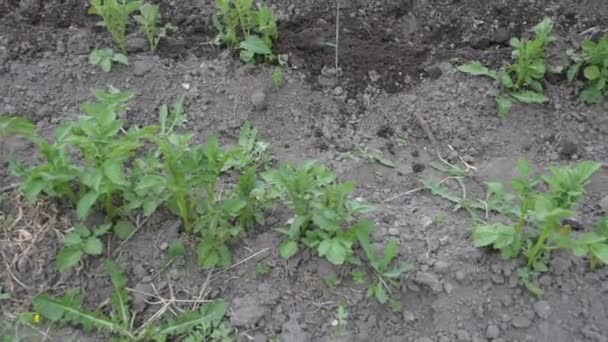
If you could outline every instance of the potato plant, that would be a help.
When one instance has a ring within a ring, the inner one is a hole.
[[[102,18],[103,22],[102,23],[110,33],[114,41],[121,49],[122,53],[126,54],[127,49],[126,40],[126,32],[129,21],[129,15],[139,9],[142,5],[141,1],[117,0],[90,0],[90,7],[87,13],[96,15]]]
[[[525,103],[543,103],[549,101],[543,94],[542,82],[547,71],[545,60],[545,48],[554,39],[551,33],[553,26],[553,20],[545,18],[533,28],[535,35],[534,39],[528,40],[514,37],[510,40],[510,44],[513,49],[512,53],[513,63],[497,71],[491,70],[484,66],[478,60],[457,67],[459,71],[469,74],[489,77],[500,83],[502,91],[495,97],[499,116],[503,118],[507,116],[514,101]]]
[[[582,41],[582,51],[579,55],[570,50],[568,52],[574,63],[567,72],[568,81],[573,82],[582,73],[585,82],[585,86],[579,94],[580,100],[587,104],[595,104],[601,102],[608,92],[608,34],[605,34],[596,42],[589,40]]]
[[[257,55],[268,61],[272,61],[276,58],[272,51],[272,46],[278,37],[277,19],[271,8],[263,4],[258,4],[256,9],[252,0],[215,0],[217,12],[213,20],[213,25],[218,32],[217,38],[219,42],[229,47],[238,49],[242,61],[248,63],[254,61]]]

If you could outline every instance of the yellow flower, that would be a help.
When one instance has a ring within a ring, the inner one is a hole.
[[[35,312],[33,319],[34,323],[40,323],[41,319],[41,318],[40,314],[36,313]]]

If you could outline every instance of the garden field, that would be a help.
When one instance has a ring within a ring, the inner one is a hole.
[[[362,341],[427,342],[474,341],[608,342],[608,49],[608,0],[270,0],[258,3],[254,0],[0,0],[0,341]]]

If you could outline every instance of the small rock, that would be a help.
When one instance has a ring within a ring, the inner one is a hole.
[[[420,221],[420,223],[423,229],[427,229],[429,227],[433,224],[433,219],[427,216],[424,216]]]
[[[152,282],[152,278],[150,276],[146,275],[147,276],[142,277],[141,282],[142,283],[144,284],[148,284]]]
[[[517,316],[512,319],[511,323],[513,327],[521,329],[530,327],[532,323],[531,320],[524,316]]]
[[[599,204],[604,213],[608,213],[608,195],[607,195],[600,200]]]
[[[230,324],[236,327],[250,327],[254,325],[265,316],[268,310],[266,306],[260,304],[257,298],[254,296],[249,295],[244,297],[235,298],[232,302],[232,312],[230,316]]]
[[[456,280],[460,282],[464,281],[466,277],[466,275],[462,270],[458,270],[457,272],[456,270],[455,276]]]
[[[397,228],[393,227],[388,229],[388,234],[392,236],[399,236],[400,234],[400,230]]]
[[[153,289],[151,288],[150,284],[138,283],[135,287],[133,293],[133,302],[132,306],[134,311],[138,313],[142,313],[147,305],[146,301],[149,297],[143,293],[152,293]]]
[[[468,332],[464,330],[460,329],[462,330],[458,330],[456,334],[457,340],[460,341],[467,342],[471,340],[471,338]]]
[[[166,242],[164,242],[160,244],[159,249],[162,251],[164,251],[168,249],[168,243]]]
[[[433,273],[429,272],[418,272],[414,280],[415,282],[419,284],[428,286],[434,292],[440,292],[444,289],[443,288],[442,284],[438,277]]]
[[[155,65],[153,61],[145,59],[144,60],[140,60],[136,61],[133,65],[133,71],[135,76],[139,76],[139,77],[143,76],[153,69]]]
[[[442,260],[438,260],[433,266],[434,270],[438,273],[440,274],[444,274],[448,272],[449,270],[450,264],[447,262]]]
[[[486,338],[490,339],[494,339],[498,338],[499,334],[500,334],[500,330],[498,326],[494,324],[491,324],[487,326],[486,333]]]
[[[415,316],[414,315],[411,311],[407,310],[404,310],[402,314],[403,320],[403,321],[407,322],[411,322],[415,320]]]
[[[339,96],[343,94],[344,92],[343,88],[339,86],[334,89],[333,93],[335,96]]]
[[[453,290],[453,285],[450,283],[444,283],[443,286],[445,292],[449,295]]]
[[[542,301],[537,301],[533,306],[533,308],[536,314],[542,319],[546,319],[550,316],[551,312],[551,307],[547,301],[541,300]]]
[[[189,90],[191,86],[191,84],[186,82],[185,82],[181,84],[181,87],[185,90]]]
[[[138,34],[134,34],[130,35],[126,38],[127,50],[129,53],[133,53],[142,52],[148,49],[148,43],[146,39],[142,38],[139,34],[139,32],[136,33]]]
[[[429,78],[433,80],[437,79],[442,76],[442,72],[440,68],[437,66],[430,66],[426,68],[425,67],[424,72],[427,74]]]
[[[511,34],[507,28],[500,28],[496,30],[492,36],[492,41],[496,43],[503,44],[507,44],[510,39],[512,35]]]
[[[253,105],[255,110],[259,111],[263,111],[266,110],[267,106],[267,99],[266,94],[262,91],[258,90],[251,95],[251,101]]]
[[[281,341],[300,342],[306,342],[310,341],[310,336],[303,330],[295,319],[292,318],[282,326],[280,338]]]
[[[322,75],[320,75],[317,80],[317,82],[321,87],[328,88],[334,87],[338,84],[338,80],[335,76],[333,77],[326,77]]]

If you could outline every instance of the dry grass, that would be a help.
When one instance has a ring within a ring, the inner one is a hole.
[[[54,277],[43,277],[44,281],[37,283],[33,275],[43,273],[53,264],[50,259],[55,258],[57,242],[64,231],[72,226],[70,218],[66,215],[61,214],[54,203],[47,199],[42,199],[30,205],[18,191],[13,191],[0,196],[0,259],[0,285],[5,293],[9,293],[11,297],[2,303],[3,308],[1,316],[5,319],[13,319],[21,312],[28,308],[34,295],[54,286],[48,282]]]

